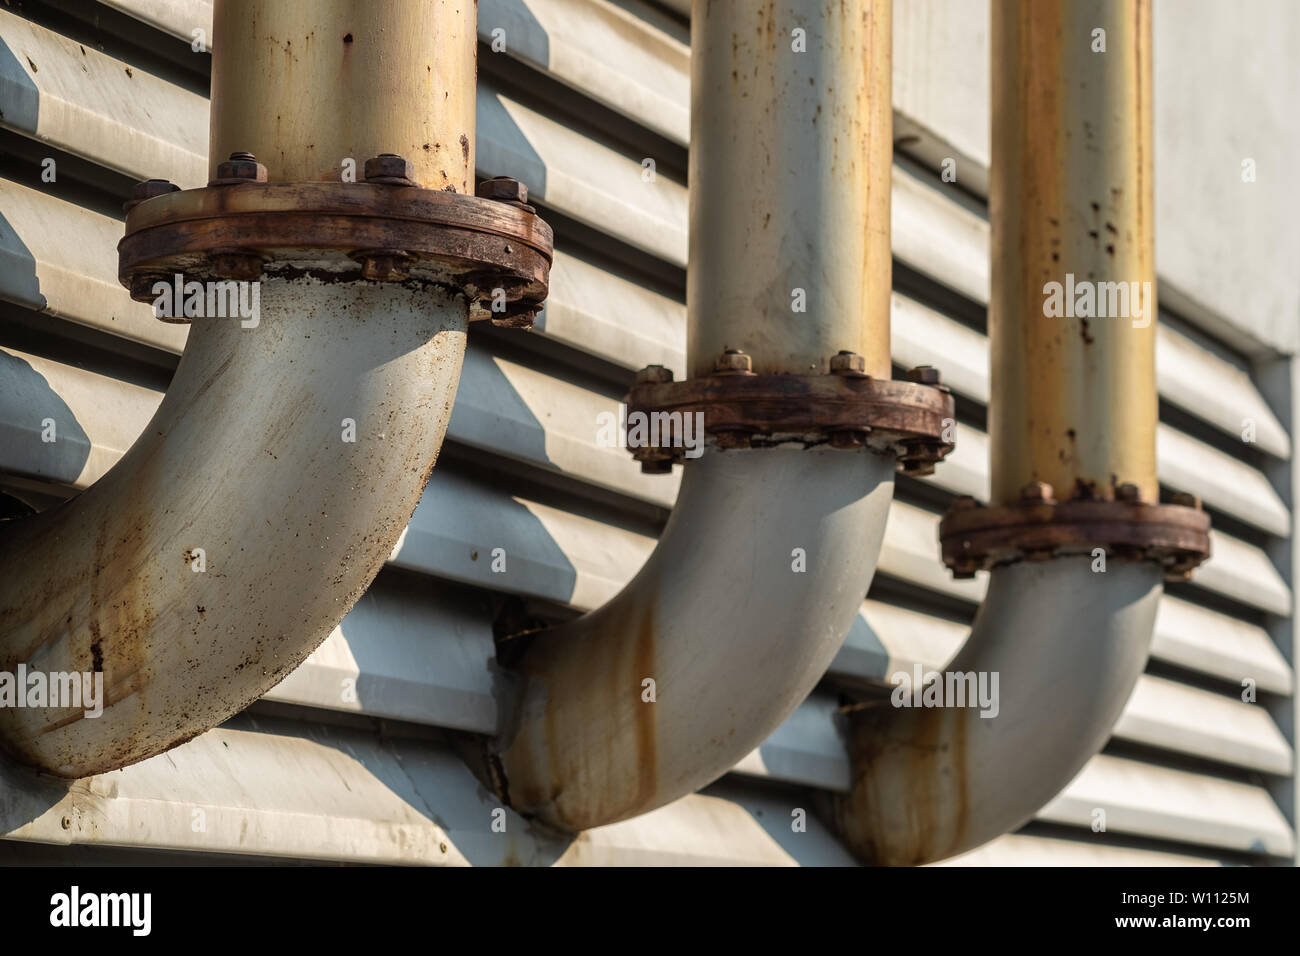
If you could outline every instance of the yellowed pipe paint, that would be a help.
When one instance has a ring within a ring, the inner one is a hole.
[[[990,193],[992,236],[992,293],[989,316],[992,364],[990,415],[992,494],[994,504],[1014,503],[1025,483],[1038,480],[1051,484],[1060,500],[1078,495],[1081,484],[1109,499],[1118,483],[1136,483],[1144,501],[1156,501],[1155,438],[1157,411],[1154,360],[1156,318],[1153,224],[1150,0],[1025,0],[992,4],[992,159]],[[1143,294],[1140,313],[1134,304],[1134,290]]]
[[[692,111],[690,268],[688,272],[688,364],[693,375],[709,375],[716,356],[733,347],[749,353],[756,373],[826,373],[829,356],[844,348],[865,355],[868,374],[890,377],[890,169],[892,154],[891,64],[891,2],[811,3],[801,0],[697,3],[692,16]]]
[[[414,163],[416,182],[422,187],[472,193],[474,189],[476,6],[465,0],[379,3],[357,0],[291,3],[268,0],[223,0],[214,9],[214,30],[220,41],[213,55],[210,172],[233,151],[250,151],[266,166],[271,181],[339,181],[351,167],[361,182],[365,160],[384,152],[402,155]],[[273,103],[267,99],[267,90],[278,91]]]

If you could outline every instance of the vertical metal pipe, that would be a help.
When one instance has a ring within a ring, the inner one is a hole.
[[[1026,482],[1045,480],[1062,500],[1083,493],[1111,499],[1118,483],[1136,483],[1145,502],[1158,501],[1155,459],[1157,404],[1154,369],[1155,313],[1151,83],[1150,0],[1009,0],[992,5],[992,166],[990,186],[993,261],[990,312],[993,394],[990,406],[993,504],[1014,504]],[[1060,283],[1060,297],[1052,303],[1049,283]]]
[[[233,151],[251,151],[265,164],[271,181],[340,181],[347,159],[354,161],[357,180],[362,180],[364,160],[382,153],[399,153],[415,165],[414,179],[421,187],[474,193],[476,5],[466,0],[378,3],[356,0],[287,3],[274,0],[221,0],[215,7],[210,152],[210,174]]]
[[[847,3],[798,0],[712,0],[694,5],[692,19],[692,145],[690,163],[690,269],[688,273],[688,363],[692,375],[710,374],[715,356],[732,347],[751,354],[754,373],[827,371],[828,356],[843,348],[863,354],[868,374],[889,378],[891,93],[891,2],[882,0]]]

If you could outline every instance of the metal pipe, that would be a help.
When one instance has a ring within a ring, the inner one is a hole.
[[[644,813],[692,791],[726,772],[771,733],[813,687],[846,636],[872,578],[891,498],[895,461],[872,452],[791,447],[724,451],[711,447],[687,466],[676,506],[655,551],[637,577],[606,606],[534,638],[513,672],[515,710],[488,755],[490,781],[512,807],[572,832]],[[890,2],[810,5],[798,0],[696,2],[692,19],[691,267],[688,283],[688,367],[706,376],[725,347],[750,352],[755,372],[826,372],[828,359],[844,348],[867,356],[867,372],[888,377],[890,102]],[[808,312],[790,311],[795,287],[808,293]]]
[[[417,185],[473,195],[475,159],[476,4],[459,0],[377,3],[366,0],[330,0],[313,3],[278,3],[267,0],[217,0],[213,28],[220,40],[213,57],[211,92],[210,173],[233,151],[252,151],[267,168],[270,181],[340,181],[350,158],[356,181],[362,181],[364,160],[383,153],[399,154],[412,162]]]
[[[850,722],[852,790],[835,804],[835,822],[854,853],[865,862],[886,865],[917,865],[954,856],[1022,825],[1051,800],[1104,745],[1145,665],[1162,585],[1160,568],[1151,562],[1115,563],[1105,574],[1093,573],[1089,555],[1042,562],[1024,562],[996,569],[967,643],[941,673],[983,675],[988,688],[997,675],[996,715],[985,717],[968,697],[969,706],[897,709],[888,702],[854,713]]]
[[[103,675],[103,713],[96,718],[78,706],[0,707],[0,741],[18,758],[59,775],[77,777],[122,767],[188,739],[224,720],[272,687],[327,636],[373,579],[411,516],[440,448],[459,376],[469,307],[463,297],[404,284],[295,278],[272,261],[260,286],[260,322],[245,329],[237,319],[196,318],[174,380],[143,435],[112,471],[83,494],[56,509],[4,526],[0,560],[0,671]],[[344,155],[363,157],[398,148],[426,160],[420,139],[453,144],[448,184],[464,190],[471,180],[474,103],[472,4],[372,5],[340,1],[306,6],[247,0],[217,0],[212,163],[255,144],[279,176],[320,178]],[[444,59],[441,15],[450,10],[455,51]],[[348,47],[367,51],[365,72],[350,71]]]
[[[712,373],[714,358],[730,348],[748,353],[756,374],[827,372],[829,356],[840,348],[864,355],[867,375],[890,378],[889,315],[891,269],[889,172],[892,160],[891,0],[864,0],[833,12],[800,0],[767,0],[740,4],[728,2],[696,3],[692,18],[692,140],[690,154],[691,219],[687,283],[689,371],[697,377]]]
[[[990,203],[993,240],[991,456],[994,504],[1045,507],[1020,491],[1029,482],[1050,482],[1060,498],[1113,498],[1116,487],[1131,482],[1146,503],[1157,502],[1155,455],[1154,297],[1146,299],[1142,316],[1053,316],[1044,313],[1045,285],[1072,272],[1075,282],[1148,282],[1153,279],[1150,87],[1150,12],[1147,0],[1012,0],[992,6],[993,150]],[[944,688],[970,674],[998,688],[996,706],[984,710],[942,697],[934,709],[880,705],[851,713],[852,789],[834,800],[834,818],[854,852],[865,862],[920,865],[971,849],[1029,820],[1103,746],[1146,661],[1163,574],[1159,563],[1112,554],[1104,574],[1086,552],[996,566],[968,642],[943,672]],[[1103,30],[1105,52],[1091,52]],[[896,705],[913,699],[896,691]]]
[[[1156,314],[1154,270],[1150,4],[1145,0],[1017,0],[992,4],[992,159],[990,185],[992,240],[992,290],[989,318],[994,388],[989,408],[993,505],[1015,503],[1027,482],[1046,481],[1061,500],[1083,495],[1112,499],[1119,484],[1136,484],[1143,502],[1159,501],[1154,457],[1157,402],[1154,369]],[[1059,298],[1046,290],[1059,283]]]

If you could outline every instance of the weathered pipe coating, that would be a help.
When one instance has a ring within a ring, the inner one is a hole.
[[[835,823],[852,851],[866,864],[919,865],[954,856],[1021,826],[1051,800],[1104,745],[1146,664],[1157,605],[1163,590],[1160,568],[1153,562],[1111,562],[1106,573],[1093,573],[1089,555],[1007,565],[992,571],[989,590],[964,647],[941,672],[998,673],[998,715],[981,718],[979,707],[895,708],[889,700],[852,714],[849,731],[853,778],[850,793],[834,797]]]
[[[0,670],[102,672],[107,705],[100,718],[84,718],[81,709],[0,707],[0,743],[20,760],[68,778],[116,769],[161,752],[220,723],[271,689],[327,637],[377,574],[414,510],[441,446],[459,378],[467,318],[466,301],[389,284],[267,279],[262,283],[260,325],[245,330],[236,319],[196,319],[173,382],[141,437],[113,469],[81,495],[47,512],[0,527]],[[344,419],[355,420],[356,442],[343,441]]]
[[[697,789],[725,773],[770,734],[812,689],[841,645],[871,583],[891,499],[896,460],[869,452],[821,447],[708,452],[686,465],[677,503],[655,551],[637,577],[606,606],[535,638],[516,669],[520,689],[502,735],[492,746],[492,782],[514,808],[564,830],[578,831],[645,813]],[[708,375],[725,349],[744,349],[757,373],[824,374],[839,349],[863,355],[868,375],[889,377],[890,2],[696,1],[692,13],[692,119],[688,363],[692,376]],[[804,30],[805,51],[792,50],[795,28]],[[806,312],[794,310],[796,288],[806,293]],[[795,571],[797,548],[806,556],[806,572]]]
[[[1152,232],[1150,10],[1146,0],[1012,0],[992,4],[993,142],[990,194],[992,240],[990,455],[994,504],[1015,504],[1029,481],[1048,481],[1060,499],[1112,496],[1120,484],[1133,483],[1148,504],[1158,501],[1155,461],[1155,298],[1145,303],[1147,314],[1089,318],[1046,315],[1044,285],[1050,281],[1145,282],[1155,279]],[[1030,820],[1105,743],[1147,659],[1163,575],[1157,563],[1110,559],[1103,574],[1087,554],[997,567],[967,644],[943,672],[999,673],[1000,713],[987,719],[971,708],[900,709],[887,702],[851,715],[852,792],[834,799],[834,819],[853,852],[866,863],[906,865],[937,861],[980,845]],[[1098,29],[1105,31],[1106,52],[1092,51]]]

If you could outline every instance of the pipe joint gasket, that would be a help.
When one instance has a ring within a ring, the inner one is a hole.
[[[268,182],[253,178],[183,191],[154,180],[127,209],[126,234],[119,244],[119,279],[137,301],[155,302],[154,285],[180,275],[186,280],[256,280],[265,272],[307,273],[327,282],[394,281],[436,286],[466,295],[470,303],[470,320],[489,320],[498,325],[528,328],[547,296],[553,251],[552,230],[529,205],[387,182]],[[177,315],[163,320],[187,322],[191,319]]]
[[[1210,554],[1210,519],[1194,495],[1178,494],[1170,504],[1145,503],[1137,499],[1135,486],[1120,485],[1115,500],[1075,499],[1056,502],[1049,484],[1034,482],[1024,488],[1020,502],[1009,506],[984,507],[968,496],[958,499],[941,521],[939,531],[943,561],[957,578],[970,578],[978,571],[1023,560],[1048,560],[1058,556],[1088,554],[1099,548],[1110,556],[1128,560],[1148,560],[1160,564],[1168,581],[1185,580]]]
[[[627,398],[627,444],[644,472],[663,473],[687,457],[683,443],[674,440],[689,415],[721,449],[768,447],[794,442],[848,449],[867,447],[897,456],[901,473],[914,476],[927,475],[953,449],[954,403],[948,389],[938,383],[938,372],[928,367],[909,372],[910,381],[883,380],[866,375],[861,357],[844,351],[830,359],[830,374],[754,374],[749,355],[730,349],[716,360],[714,374],[674,383],[671,371],[659,365],[641,370]],[[632,439],[636,423],[644,423],[644,441]]]

